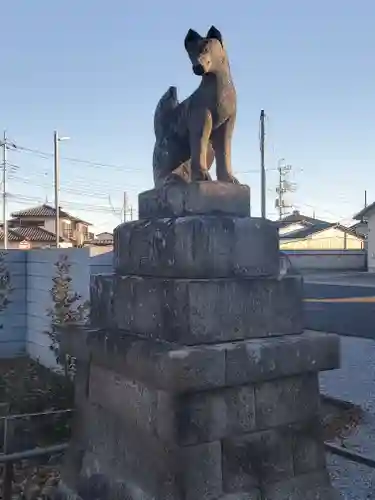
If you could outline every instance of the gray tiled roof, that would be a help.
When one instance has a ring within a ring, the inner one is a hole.
[[[321,222],[313,225],[311,224],[307,226],[300,229],[297,229],[287,233],[280,234],[280,239],[303,238],[331,227],[335,226],[335,223]]]
[[[325,223],[327,222],[319,219],[302,214],[298,211],[295,211],[291,214],[286,216],[280,220],[275,221],[276,224],[280,229],[293,223],[300,223],[306,226],[310,226],[310,225],[314,226],[317,224]]]
[[[14,233],[12,229],[9,229],[8,232],[8,241],[11,241],[15,242],[19,241],[23,241],[24,238],[23,238],[19,235],[15,233]],[[0,228],[0,241],[4,241],[4,232],[3,228]]]
[[[321,223],[311,226],[300,229],[295,230],[291,232],[280,235],[280,239],[301,239],[320,232],[325,230],[329,228],[335,228],[340,230],[348,234],[355,236],[360,239],[366,239],[362,234],[356,234],[354,230],[340,224],[335,223],[321,222]]]
[[[8,229],[8,240],[11,241],[20,242],[26,240],[32,242],[36,242],[51,243],[55,242],[56,237],[55,234],[48,231],[42,228],[34,226],[35,227],[13,227]],[[0,241],[4,241],[4,232],[3,228],[0,228]],[[70,241],[63,239],[65,238],[60,238],[60,241]]]
[[[51,218],[56,216],[56,209],[48,204],[45,204],[37,206],[18,211],[11,214],[12,218],[33,217],[38,217],[47,218],[51,217]],[[90,225],[92,224],[72,215],[65,211],[60,208],[60,217],[68,219]]]

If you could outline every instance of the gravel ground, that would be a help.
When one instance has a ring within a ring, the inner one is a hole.
[[[321,374],[321,392],[325,394],[354,403],[363,409],[363,416],[360,424],[345,438],[344,443],[346,447],[358,452],[375,457],[375,341],[367,339],[348,337],[341,337],[341,369]],[[360,500],[375,499],[375,470],[365,466],[357,464],[333,455],[328,455],[327,458],[330,471],[334,484],[341,493],[344,500]]]
[[[375,470],[362,465],[352,463],[340,457],[328,454],[327,457],[327,461],[333,484],[335,487],[342,495],[342,500],[375,500]]]
[[[341,336],[341,368],[337,370],[322,373],[320,383],[322,392],[359,405],[364,409],[375,415],[375,341],[356,337],[349,337]]]

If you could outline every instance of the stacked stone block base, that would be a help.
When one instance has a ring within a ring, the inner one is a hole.
[[[330,500],[336,498],[328,477],[320,425],[318,372],[339,366],[339,344],[336,336],[303,331],[302,282],[298,276],[278,277],[278,240],[276,227],[269,221],[249,218],[248,190],[243,186],[202,183],[177,190],[145,193],[140,196],[140,213],[150,219],[119,226],[115,232],[115,274],[93,277],[91,293],[91,329],[65,333],[66,349],[77,357],[79,370],[76,379],[77,401],[77,421],[63,476],[65,489],[70,488],[72,498],[91,500]]]
[[[75,350],[88,369],[81,373],[76,385],[80,388],[78,433],[74,438],[82,443],[68,458],[69,463],[81,462],[75,476],[70,474],[70,485],[85,499],[101,486],[101,499],[233,499],[334,499],[325,466],[325,458],[319,419],[319,392],[317,372],[335,367],[338,363],[338,341],[336,336],[309,332],[300,335],[189,347],[177,347],[164,342],[144,340],[115,331],[91,330],[87,336],[86,343]]]

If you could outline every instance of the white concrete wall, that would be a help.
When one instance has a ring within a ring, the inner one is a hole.
[[[287,238],[280,239],[280,248],[283,250],[360,250],[364,249],[364,240],[357,236],[346,232],[338,228],[332,227],[300,239],[292,239],[288,240]]]
[[[88,247],[90,251],[90,257],[94,257],[98,255],[110,253],[111,254],[108,258],[107,256],[108,262],[109,263],[111,263],[113,259],[112,255],[113,253],[113,245],[93,245]]]
[[[375,213],[369,217],[368,222],[368,238],[367,242],[368,254],[368,271],[371,272],[375,272]]]
[[[283,250],[284,253],[288,255],[291,263],[296,269],[305,270],[344,270],[355,270],[362,271],[366,270],[366,252],[363,250],[291,250],[287,251]]]

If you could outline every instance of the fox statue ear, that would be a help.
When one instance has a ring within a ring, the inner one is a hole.
[[[187,49],[188,45],[192,43],[194,43],[203,39],[203,37],[198,33],[195,30],[189,29],[184,41],[185,49]]]
[[[208,39],[217,39],[223,46],[223,40],[221,32],[214,26],[210,26],[212,27],[208,30],[206,37]]]

